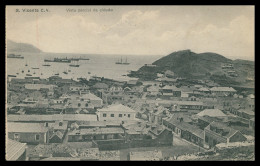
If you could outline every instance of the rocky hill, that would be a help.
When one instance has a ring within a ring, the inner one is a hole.
[[[30,44],[24,43],[17,43],[13,41],[9,40],[8,39],[6,44],[7,50],[7,52],[23,52],[34,53],[38,53],[42,52],[41,50]]]
[[[235,60],[233,61],[221,55],[214,53],[207,52],[205,53],[195,53],[189,50],[184,50],[180,51],[174,52],[164,57],[163,57],[152,63],[153,66],[145,66],[141,67],[138,71],[132,73],[128,75],[141,78],[139,79],[149,80],[153,80],[157,78],[157,73],[162,73],[168,70],[173,71],[177,77],[192,79],[210,79],[216,82],[222,82],[238,84],[243,83],[243,84],[254,80],[254,63],[250,61],[240,60]],[[223,69],[222,67],[227,64],[233,65],[233,69]],[[230,76],[230,72],[234,72],[234,76]]]

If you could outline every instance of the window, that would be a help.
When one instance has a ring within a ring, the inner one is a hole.
[[[17,134],[14,134],[14,140],[19,140],[19,134],[15,133]]]
[[[122,114],[119,114],[119,117],[122,117]]]
[[[128,114],[129,119],[130,118],[130,114]]]
[[[208,143],[208,138],[209,137],[205,136],[205,142]]]
[[[40,137],[40,135],[38,134],[35,135],[35,140],[38,141],[39,141]]]
[[[78,103],[78,107],[82,106],[81,105],[81,103]]]
[[[215,140],[213,140],[213,145],[214,147],[217,143],[217,141]]]
[[[114,117],[114,114],[111,114],[111,117]]]
[[[106,114],[103,114],[103,117],[106,117]]]

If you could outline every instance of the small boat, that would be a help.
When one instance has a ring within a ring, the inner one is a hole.
[[[8,75],[8,77],[17,77],[14,75]]]
[[[27,71],[30,72],[30,70]]]
[[[88,74],[91,74],[91,72],[88,72]]]
[[[79,67],[79,64],[78,63],[74,64],[76,63],[72,64],[71,64],[68,66],[75,67]],[[79,62],[77,61],[75,61],[75,62]],[[73,61],[73,62],[74,62],[74,61]]]
[[[46,63],[41,66],[52,66],[50,64]]]
[[[64,74],[68,74],[68,72],[66,71],[63,72]]]
[[[40,69],[37,67],[32,67],[32,69]]]
[[[68,70],[68,72],[71,72],[71,70]]]
[[[26,74],[26,76],[33,76],[30,74]]]
[[[19,75],[19,73],[15,73],[18,75]]]
[[[59,75],[59,73],[55,73],[57,74],[53,74],[55,75]]]
[[[22,73],[24,73],[24,70],[22,70]]]
[[[27,61],[25,65],[26,66],[28,66]]]

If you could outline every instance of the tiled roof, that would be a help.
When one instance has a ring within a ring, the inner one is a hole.
[[[44,127],[44,123],[22,123],[12,122],[8,122],[7,125],[7,132],[16,132],[33,133],[35,132],[40,133],[45,133],[49,130],[48,129],[47,127]]]
[[[55,123],[53,127],[54,129],[59,130],[66,130],[68,125],[68,121],[55,121]],[[62,123],[62,124],[60,127],[59,124]]]
[[[105,112],[111,112],[109,111],[116,112],[130,112],[134,113],[137,112],[128,107],[121,104],[114,104],[116,105],[111,105],[105,108],[99,109],[97,110],[102,112],[104,111]]]
[[[74,130],[68,133],[68,135],[78,135],[75,133],[78,133],[79,131],[80,135],[87,135],[94,134],[92,135],[103,134],[119,134],[117,133],[123,134],[124,132],[124,130],[122,128],[118,127],[110,127],[108,128],[92,128],[86,129]]]
[[[60,120],[69,121],[97,121],[97,117],[96,115],[88,114],[55,114],[51,115],[7,115],[7,121],[15,121],[20,122],[18,121],[36,122],[41,122],[58,121],[62,121]]]
[[[21,156],[19,155],[17,154],[21,154],[25,151],[26,145],[26,143],[22,143],[9,139],[7,139],[6,142],[6,160],[10,161],[11,160],[16,160]]]
[[[224,124],[217,122],[214,121],[208,125],[205,129],[209,130],[216,133],[216,132],[211,130],[210,127],[210,126],[218,129],[224,129],[222,130],[226,132],[226,134],[221,136],[227,138],[228,138],[235,134],[235,133],[238,131],[234,129],[229,127]]]
[[[91,93],[86,93],[88,94],[84,94],[83,96],[80,96],[80,98],[85,98],[91,100],[102,100],[102,99],[98,97]]]
[[[214,87],[209,90],[211,91],[217,91],[230,92],[236,92],[236,90],[231,87]]]
[[[197,114],[199,116],[203,116],[218,117],[222,117],[226,116],[221,110],[217,109],[206,109],[202,111]]]
[[[238,112],[243,112],[249,115],[255,115],[255,112],[251,110],[247,109],[239,109]]]

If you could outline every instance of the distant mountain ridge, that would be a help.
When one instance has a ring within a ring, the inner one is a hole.
[[[19,43],[9,40],[7,40],[6,46],[7,48],[7,52],[23,52],[34,53],[38,53],[43,52],[40,49],[30,44],[24,43]]]

